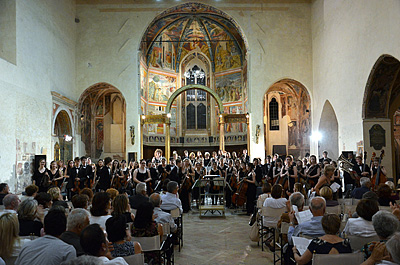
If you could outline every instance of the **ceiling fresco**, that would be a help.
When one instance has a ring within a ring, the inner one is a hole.
[[[212,7],[198,3],[187,3],[182,5],[172,8],[162,13],[154,19],[148,28],[142,39],[141,49],[148,65],[154,67],[167,68],[178,72],[180,63],[185,57],[189,53],[194,50],[200,51],[208,57],[212,64],[213,70],[222,71],[231,69],[242,65],[245,54],[247,44],[239,28],[234,21],[223,12]],[[169,60],[165,64],[165,58]]]

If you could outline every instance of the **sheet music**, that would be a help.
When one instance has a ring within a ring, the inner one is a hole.
[[[299,252],[300,255],[303,255],[307,249],[308,247],[308,246],[312,240],[310,239],[305,238],[301,237],[292,237],[293,243],[295,247],[296,247]]]
[[[307,210],[299,212],[296,213],[295,211],[295,216],[299,224],[309,221],[310,221],[313,216],[310,210]]]
[[[330,187],[334,193],[341,187],[338,183],[334,182],[335,183],[332,183]]]

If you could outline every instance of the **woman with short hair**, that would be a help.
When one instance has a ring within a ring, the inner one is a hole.
[[[338,215],[334,214],[325,214],[321,221],[322,227],[326,234],[322,237],[316,238],[311,241],[303,255],[300,255],[296,247],[293,247],[294,258],[295,258],[297,264],[301,265],[306,264],[311,264],[312,260],[313,254],[331,254],[352,253],[352,251],[349,240],[340,238],[337,234],[339,232],[341,221]]]
[[[107,219],[111,217],[110,213],[109,215],[109,211],[111,208],[111,203],[110,196],[108,193],[104,192],[99,192],[94,195],[91,208],[90,211],[91,214],[90,221],[91,224],[96,223],[100,225],[104,230],[105,228],[105,224]]]
[[[21,202],[19,206],[17,211],[18,215],[19,227],[19,236],[27,236],[34,235],[40,237],[40,232],[43,227],[43,222],[44,214],[43,210],[38,210],[38,202],[33,199],[26,199],[25,201]],[[42,209],[42,207],[39,208]]]
[[[375,236],[376,234],[375,230],[372,223],[372,217],[375,213],[379,211],[378,202],[374,200],[362,199],[357,203],[356,211],[359,217],[357,218],[349,218],[343,231],[343,234],[348,235],[353,235],[363,237],[368,237]]]

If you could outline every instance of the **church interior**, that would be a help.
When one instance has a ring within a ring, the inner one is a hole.
[[[183,164],[183,179],[177,179],[180,190],[192,180],[188,194],[180,193],[183,209],[180,221],[184,228],[185,244],[173,247],[176,264],[277,264],[278,247],[270,245],[282,243],[278,237],[264,241],[264,237],[271,236],[262,226],[258,231],[260,239],[250,240],[249,215],[263,214],[263,206],[255,201],[266,183],[283,186],[282,196],[292,203],[296,183],[302,182],[306,191],[319,195],[330,164],[334,161],[335,176],[327,178],[328,187],[337,182],[339,186],[333,193],[341,206],[340,217],[343,224],[347,200],[359,202],[352,194],[355,189],[363,187],[362,178],[368,179],[373,191],[379,194],[378,185],[389,186],[395,199],[389,204],[399,204],[400,170],[400,1],[396,0],[170,0],[0,0],[0,112],[5,115],[0,117],[0,183],[7,183],[9,193],[26,196],[26,188],[33,183],[42,188],[34,179],[43,158],[49,173],[54,160],[62,171],[61,197],[71,206],[71,198],[75,193],[68,169],[70,161],[87,159],[94,172],[84,187],[100,193],[113,186],[115,173],[109,185],[103,191],[98,167],[100,160],[107,169],[107,161],[126,161],[127,177],[119,187],[131,187],[128,196],[141,181],[137,175],[157,169],[146,190],[167,191],[167,184],[163,187],[165,163],[171,166],[168,176],[178,162]],[[249,190],[244,192],[246,203],[240,205],[232,198],[243,183],[248,184]],[[211,192],[219,183],[211,177],[201,185],[205,175],[219,175],[224,183],[215,194]],[[309,188],[307,182],[312,179],[313,155],[318,168],[317,179]],[[230,161],[237,172],[236,187],[230,181],[229,166]],[[206,172],[198,178],[196,169],[197,165]],[[279,157],[284,167],[275,174]],[[391,255],[391,264],[397,264],[399,256]],[[152,166],[141,169],[142,158]],[[185,211],[184,195],[188,198],[189,211]],[[208,203],[210,208],[205,207],[206,215],[202,217],[202,205]],[[282,264],[292,264],[282,254]],[[255,222],[259,225],[264,216],[258,216]],[[4,257],[0,248],[0,265]],[[284,171],[289,172],[283,184]],[[400,210],[392,207],[394,216]],[[304,172],[304,179],[300,181],[300,172]],[[186,167],[194,172],[186,174]],[[305,198],[311,204],[312,197]]]

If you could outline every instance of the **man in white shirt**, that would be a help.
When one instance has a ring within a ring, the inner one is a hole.
[[[44,230],[47,235],[44,236],[24,244],[15,263],[17,265],[21,264],[22,265],[26,264],[33,265],[58,265],[64,261],[72,259],[76,257],[76,253],[75,248],[59,239],[60,236],[66,229],[67,218],[66,220],[65,212],[58,209],[51,209],[45,217],[44,220]]]
[[[166,194],[162,194],[161,197],[162,202],[160,207],[162,210],[169,211],[179,208],[181,215],[183,211],[183,210],[181,201],[178,196],[178,187],[179,187],[178,183],[174,181],[170,181],[167,185],[167,192]]]
[[[171,232],[174,233],[177,231],[177,226],[174,221],[174,220],[170,214],[166,212],[162,211],[160,207],[162,202],[160,195],[160,194],[157,193],[153,193],[150,197],[150,201],[153,205],[154,207],[154,211],[155,219],[156,223],[165,224],[169,224]]]
[[[12,213],[17,214],[17,210],[20,202],[20,200],[18,196],[14,194],[7,194],[4,198],[3,200],[3,204],[5,208],[3,211],[0,211],[0,215],[4,214],[5,213]]]

